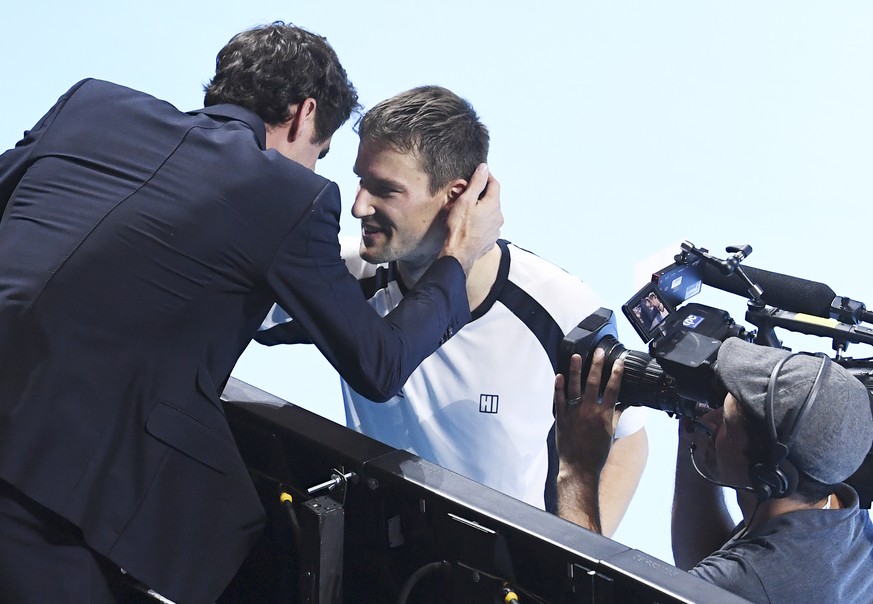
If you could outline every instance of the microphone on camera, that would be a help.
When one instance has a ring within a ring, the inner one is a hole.
[[[825,284],[743,265],[742,269],[752,282],[760,286],[764,292],[761,298],[768,305],[795,312],[800,312],[822,317],[829,317],[832,303],[836,295],[832,289]],[[700,275],[703,283],[731,293],[752,299],[745,283],[734,274],[724,275],[717,267],[704,263]]]
[[[829,286],[822,283],[743,265],[742,269],[751,281],[764,290],[761,299],[765,304],[792,312],[807,314],[825,318],[836,318],[844,322],[855,323],[862,321],[873,321],[873,312],[867,311],[865,305],[845,297],[837,296]],[[751,299],[753,298],[744,281],[735,275],[724,275],[717,267],[702,262],[700,277],[702,282],[716,288]]]

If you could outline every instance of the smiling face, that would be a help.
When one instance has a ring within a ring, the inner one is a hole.
[[[415,152],[399,152],[388,146],[361,141],[354,170],[361,180],[351,213],[361,221],[360,256],[373,264],[400,260],[409,271],[422,272],[439,256],[445,238],[445,217],[443,210],[447,203],[463,190],[466,181],[458,179],[432,193],[428,176],[424,171]]]

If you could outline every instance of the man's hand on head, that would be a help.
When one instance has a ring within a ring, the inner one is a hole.
[[[453,256],[460,262],[464,270],[468,275],[475,261],[492,249],[499,235],[504,220],[500,206],[499,192],[500,188],[498,181],[490,174],[486,164],[480,164],[472,176],[465,190],[452,204],[446,220],[446,239],[440,256]]]

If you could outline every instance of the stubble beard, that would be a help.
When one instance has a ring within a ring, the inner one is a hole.
[[[392,262],[398,259],[398,255],[389,241],[384,245],[377,248],[371,248],[366,246],[362,239],[359,249],[359,254],[362,259],[371,264],[380,264]]]

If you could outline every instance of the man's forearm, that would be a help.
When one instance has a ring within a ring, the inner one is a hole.
[[[558,473],[557,482],[557,500],[559,516],[592,531],[602,533],[599,503],[599,477],[587,472],[583,473],[576,471],[565,471],[563,467]]]
[[[729,539],[734,523],[725,504],[722,488],[706,480],[698,474],[692,465],[690,455],[687,448],[681,444],[677,453],[676,475],[671,524],[672,549],[676,566],[686,570],[692,568],[704,558],[718,549]]]
[[[648,439],[644,428],[614,442],[601,475],[599,489],[599,498],[600,516],[603,534],[609,537],[613,535],[626,512],[640,481],[648,456]]]

